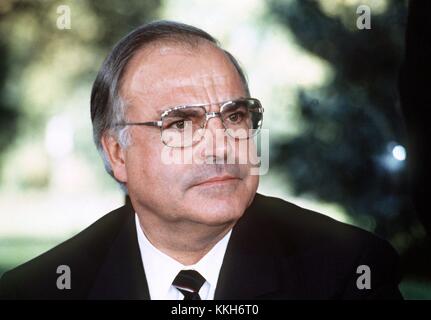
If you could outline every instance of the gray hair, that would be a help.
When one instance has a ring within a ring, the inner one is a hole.
[[[125,127],[115,125],[125,121],[126,104],[120,96],[120,91],[122,78],[125,69],[128,63],[139,50],[151,44],[159,42],[167,41],[182,45],[188,45],[194,48],[198,46],[202,41],[206,40],[213,44],[218,48],[223,51],[233,64],[239,75],[247,96],[250,96],[247,80],[244,73],[237,60],[227,51],[221,48],[219,42],[209,34],[202,30],[193,26],[171,21],[161,20],[142,25],[131,32],[118,42],[104,61],[98,73],[93,85],[91,96],[91,117],[93,128],[93,139],[104,163],[105,169],[120,185],[123,190],[127,194],[127,186],[122,182],[117,180],[115,177],[107,155],[103,148],[101,141],[103,135],[107,133],[116,138],[121,147],[126,148],[130,142],[130,138],[127,126]]]

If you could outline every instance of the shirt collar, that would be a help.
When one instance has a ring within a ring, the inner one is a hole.
[[[232,229],[199,261],[193,265],[186,266],[167,255],[155,247],[148,239],[144,233],[140,225],[139,218],[135,212],[135,219],[139,246],[150,293],[151,297],[161,297],[165,296],[171,286],[174,279],[181,270],[193,269],[197,271],[204,277],[211,287],[216,287],[225,252],[231,235]]]

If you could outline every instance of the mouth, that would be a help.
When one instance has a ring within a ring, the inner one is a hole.
[[[209,179],[205,180],[194,185],[194,187],[199,186],[215,186],[227,184],[231,183],[236,182],[241,179],[238,178],[233,176],[226,175],[224,176],[219,176],[213,177]]]

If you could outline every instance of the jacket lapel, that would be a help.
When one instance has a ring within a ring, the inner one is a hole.
[[[220,273],[215,295],[215,299],[258,299],[274,293],[280,290],[281,276],[277,253],[279,249],[276,241],[272,238],[271,234],[259,220],[259,214],[261,214],[259,206],[259,195],[256,195],[255,199],[252,204],[245,212],[243,216],[233,228],[232,233],[225,255]]]
[[[266,218],[268,210],[276,210],[271,204],[269,198],[256,194],[254,201],[234,227],[232,233],[223,262],[214,298],[218,300],[245,299],[295,299],[299,296],[304,295],[304,285],[306,278],[302,270],[302,263],[297,253],[297,248],[286,232],[282,226],[276,225]],[[279,233],[284,233],[285,237],[281,240]]]
[[[141,299],[149,300],[150,296],[141,257],[137,239],[134,215],[134,209],[128,201],[120,214],[126,215],[124,223],[121,227],[117,236],[114,240],[100,268],[93,286],[88,297],[90,299]]]

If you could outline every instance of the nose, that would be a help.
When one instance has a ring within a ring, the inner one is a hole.
[[[206,113],[206,125],[207,129],[211,130],[224,129],[224,127],[221,118],[221,113],[219,112],[210,112]],[[214,121],[209,121],[212,120]]]
[[[206,128],[204,138],[204,147],[202,151],[202,155],[207,163],[225,163],[231,151],[231,147],[227,138],[223,124],[219,112],[208,112],[206,118]]]

